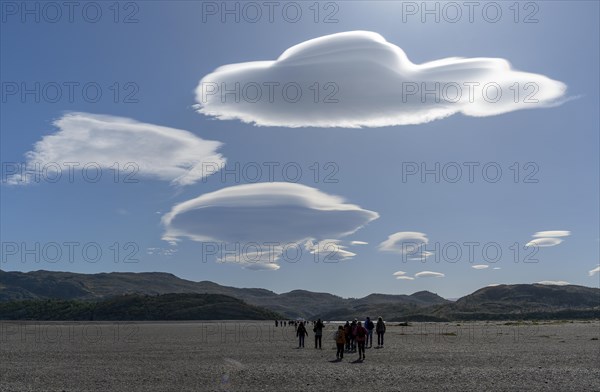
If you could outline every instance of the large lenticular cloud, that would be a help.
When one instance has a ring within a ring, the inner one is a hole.
[[[196,90],[197,109],[201,113],[221,119],[238,119],[244,122],[262,126],[303,127],[375,127],[424,123],[459,113],[470,116],[491,116],[522,109],[546,107],[562,103],[567,85],[542,75],[513,70],[508,61],[500,58],[447,58],[421,64],[412,63],[402,49],[388,42],[380,34],[363,31],[354,31],[324,36],[301,43],[288,49],[275,61],[256,61],[223,66],[202,78]]]
[[[174,206],[170,212],[163,216],[162,221],[166,231],[163,238],[169,241],[177,241],[183,238],[204,242],[216,242],[229,245],[241,243],[240,250],[246,244],[254,243],[260,245],[271,244],[270,251],[275,253],[266,259],[263,255],[253,254],[250,258],[259,262],[276,261],[280,255],[283,247],[288,244],[299,244],[311,240],[336,239],[353,233],[379,216],[376,212],[363,209],[356,205],[346,203],[342,198],[324,193],[314,188],[294,183],[259,183],[234,186],[208,193]]]

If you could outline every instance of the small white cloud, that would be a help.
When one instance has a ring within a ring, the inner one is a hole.
[[[406,272],[404,271],[398,271],[394,273],[393,272],[393,276],[401,276],[406,275]]]
[[[399,280],[414,280],[414,278],[409,276],[396,276],[396,279]]]
[[[559,230],[555,231],[543,231],[537,232],[532,236],[537,238],[544,237],[565,237],[570,235],[571,233],[570,231]]]
[[[487,287],[494,287],[502,285],[500,284],[495,283],[487,285]]]
[[[423,254],[432,254],[429,252],[421,250],[422,246],[427,244],[429,241],[425,233],[417,232],[397,232],[387,237],[389,238],[379,244],[378,248],[380,251],[397,253],[405,255],[409,258],[419,259],[426,256]]]
[[[201,113],[224,120],[235,119],[262,126],[303,127],[377,127],[424,123],[450,116],[457,113],[477,117],[497,115],[517,110],[555,106],[565,101],[566,85],[542,75],[514,70],[507,60],[499,58],[445,58],[421,64],[412,63],[401,48],[387,41],[377,33],[365,31],[351,31],[324,36],[303,42],[288,49],[275,61],[258,61],[226,65],[203,77],[196,90],[196,109]],[[515,100],[512,91],[515,87],[529,99]],[[425,93],[433,88],[434,94]]]
[[[57,132],[43,137],[40,141],[36,142],[33,150],[26,153],[26,167],[35,172],[36,166],[51,168],[54,173],[68,175],[71,167],[78,170],[90,165],[104,169],[114,177],[115,170],[124,180],[136,181],[141,177],[152,178],[168,181],[176,185],[189,185],[214,172],[205,173],[203,164],[208,163],[219,165],[225,164],[225,159],[216,151],[222,146],[221,142],[204,140],[187,131],[151,124],[138,122],[132,119],[112,116],[76,112],[67,114],[53,123],[58,128]],[[9,183],[14,185],[31,183],[32,179],[26,176],[16,175],[9,178]]]
[[[559,238],[553,237],[550,237],[546,238],[537,238],[533,240],[532,240],[525,245],[528,247],[548,247],[555,246],[563,242],[563,240]]]
[[[416,272],[415,277],[424,278],[433,277],[440,278],[445,277],[445,274],[437,272],[429,271],[423,271],[418,273],[417,274]]]
[[[546,280],[544,281],[536,282],[537,284],[546,285],[557,285],[561,286],[564,285],[568,285],[571,283],[564,281],[554,281]]]
[[[480,264],[479,265],[475,265],[471,266],[471,268],[479,270],[486,269],[490,267],[488,265],[484,265]]]
[[[594,276],[596,274],[600,273],[600,265],[597,266],[597,267],[593,269],[588,272],[589,276]]]
[[[500,267],[493,267],[493,270],[499,270],[502,268]]]
[[[160,255],[169,257],[174,255],[174,254],[178,252],[178,249],[165,248],[157,247],[151,247],[147,248],[146,253],[149,255]]]
[[[367,245],[368,243],[369,242],[359,241],[351,241],[351,245]]]
[[[280,269],[280,265],[279,265],[275,263],[251,263],[243,265],[244,270],[245,269],[257,271],[275,271],[279,269]]]

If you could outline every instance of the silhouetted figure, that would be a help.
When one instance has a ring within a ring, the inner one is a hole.
[[[318,319],[313,329],[313,330],[315,334],[315,349],[317,348],[322,349],[322,337],[324,325],[321,320],[322,319]]]
[[[378,319],[376,326],[376,331],[378,339],[378,347],[383,347],[384,343],[384,336],[386,329],[385,323],[384,322],[381,316]]]
[[[298,336],[299,340],[299,349],[300,347],[304,348],[304,344],[305,336],[309,335],[304,325],[301,321],[296,331],[296,335]]]
[[[277,328],[279,323],[278,320],[275,320],[275,325]]]
[[[336,346],[337,348],[336,354],[336,358],[341,359],[343,359],[344,349],[344,348],[346,341],[345,336],[346,336],[344,328],[341,324],[338,328],[338,330],[335,335]]]
[[[346,323],[344,327],[346,344],[346,349],[349,353],[351,347],[350,346],[350,341],[352,333],[351,328],[349,321],[346,321]]]
[[[355,328],[356,329],[357,324],[357,320],[355,319],[350,325],[350,332],[351,330],[350,339],[350,343],[351,351],[354,352],[356,351]]]
[[[367,336],[366,338],[365,347],[370,346],[368,347],[372,347],[373,341],[373,331],[375,327],[375,326],[370,317],[366,317],[365,323],[364,326],[367,331]]]
[[[365,359],[365,342],[367,334],[367,330],[363,327],[361,322],[359,321],[356,326],[355,329],[354,334],[356,342],[357,346],[358,344],[359,359]]]

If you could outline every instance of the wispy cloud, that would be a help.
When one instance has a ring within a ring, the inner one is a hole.
[[[427,278],[431,277],[440,278],[445,277],[445,274],[437,272],[429,271],[423,271],[415,274],[415,277],[422,278]]]
[[[305,245],[306,249],[313,255],[315,256],[315,261],[330,262],[348,260],[356,256],[356,254],[346,250],[346,247],[342,245],[340,240],[328,239],[317,242],[316,244],[309,240]]]
[[[589,276],[594,276],[595,274],[599,274],[600,272],[600,265],[597,266],[593,269],[588,272]]]
[[[533,234],[533,237],[539,238],[540,237],[563,237],[570,236],[571,232],[570,231],[562,230],[556,230],[552,231],[543,231],[537,232]]]
[[[387,41],[377,33],[365,31],[350,31],[320,37],[289,47],[276,61],[258,61],[226,65],[203,77],[196,90],[196,107],[200,113],[225,120],[234,119],[262,126],[305,127],[377,127],[423,123],[447,117],[457,113],[476,117],[497,115],[517,110],[554,106],[563,102],[567,86],[563,83],[539,74],[516,71],[507,60],[499,58],[445,58],[421,64],[414,64],[401,48]],[[515,85],[528,99],[515,100],[511,91]],[[315,88],[320,94],[316,99]],[[237,89],[237,97],[232,94]]]
[[[485,269],[489,268],[489,266],[484,264],[481,264],[477,265],[472,265],[471,268],[479,270]]]
[[[546,285],[558,285],[560,286],[565,285],[569,285],[570,283],[565,281],[559,280],[560,281],[543,280],[545,281],[536,282],[537,284]]]

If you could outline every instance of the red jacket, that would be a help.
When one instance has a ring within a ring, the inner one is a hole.
[[[354,331],[354,335],[358,343],[359,342],[363,342],[366,340],[367,330],[362,326],[356,326]]]

